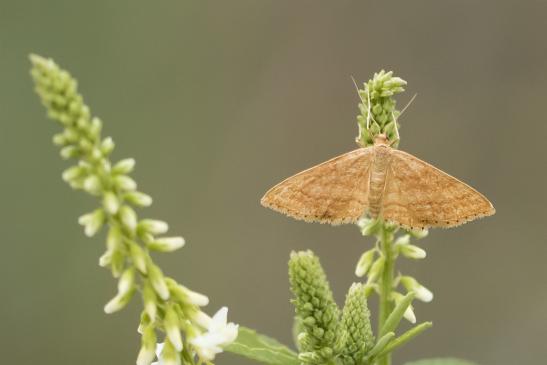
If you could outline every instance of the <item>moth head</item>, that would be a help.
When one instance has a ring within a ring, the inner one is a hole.
[[[383,134],[379,134],[374,137],[374,145],[389,145],[389,142],[386,135],[382,133]]]

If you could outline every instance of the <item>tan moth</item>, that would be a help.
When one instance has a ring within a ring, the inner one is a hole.
[[[496,211],[490,201],[480,193],[464,183],[429,164],[407,153],[391,147],[385,135],[381,134],[375,137],[373,146],[360,148],[329,160],[286,179],[268,191],[261,200],[262,205],[297,219],[333,224],[353,223],[366,214],[374,219],[378,217],[408,229],[435,227],[453,227],[481,217],[493,215]]]

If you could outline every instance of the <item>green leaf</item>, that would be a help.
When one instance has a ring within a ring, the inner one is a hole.
[[[228,351],[237,354],[262,363],[272,365],[299,365],[300,363],[296,353],[276,340],[260,334],[253,330],[245,327],[240,326],[238,336],[236,340],[225,349]]]
[[[380,337],[389,332],[395,331],[401,320],[405,311],[411,304],[415,296],[414,292],[410,292],[396,305],[394,309],[388,317],[383,326],[380,332]]]
[[[389,343],[382,351],[379,356],[385,355],[391,352],[400,346],[401,346],[424,331],[432,326],[432,322],[424,322],[407,331],[397,338]]]
[[[477,365],[477,364],[464,360],[452,358],[437,358],[435,359],[426,359],[413,362],[406,363],[405,365]]]

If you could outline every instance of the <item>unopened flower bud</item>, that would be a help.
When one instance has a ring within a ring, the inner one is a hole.
[[[117,295],[105,305],[104,309],[105,313],[110,314],[118,311],[122,309],[128,304],[132,297],[135,291],[135,289],[133,288],[127,292],[122,294]]]
[[[80,153],[78,148],[76,146],[70,145],[69,146],[63,147],[60,152],[61,157],[64,159],[69,159],[75,157],[77,157],[79,154]]]
[[[99,258],[99,266],[104,267],[105,267],[111,264],[112,260],[112,252],[108,250]]]
[[[97,195],[101,192],[102,186],[101,182],[98,176],[94,175],[91,175],[86,178],[85,179],[83,185],[84,190],[91,194],[96,195]]]
[[[133,191],[127,193],[124,197],[128,202],[141,207],[147,207],[151,205],[152,203],[152,198],[148,195],[141,192]]]
[[[408,245],[401,246],[400,251],[405,257],[413,259],[422,259],[426,257],[426,251],[419,247],[410,244]]]
[[[171,293],[182,303],[187,303],[198,306],[206,306],[209,302],[208,297],[202,294],[193,291],[179,284],[171,278],[167,278],[166,283]]]
[[[122,273],[123,267],[124,269],[126,258],[125,260],[125,255],[122,251],[118,250],[116,250],[112,252],[111,257],[111,262],[110,264],[111,270],[113,277],[118,278]]]
[[[145,327],[142,331],[142,337],[141,348],[137,360],[136,365],[150,365],[155,357],[156,339],[156,335],[153,327],[149,325]]]
[[[80,225],[83,225],[86,236],[90,237],[96,234],[100,229],[104,223],[105,217],[103,209],[98,209],[93,212],[86,214],[80,217],[78,221]]]
[[[132,158],[128,158],[119,161],[113,166],[112,171],[113,174],[127,174],[133,171],[135,164],[135,160]]]
[[[100,148],[100,152],[105,155],[109,155],[113,150],[115,146],[115,145],[111,137],[106,137],[102,142]]]
[[[102,122],[99,118],[95,117],[91,120],[91,122],[89,128],[89,133],[95,140],[99,135],[100,134],[102,127]]]
[[[166,284],[165,279],[161,270],[154,264],[150,264],[148,267],[148,271],[149,277],[151,284],[158,296],[164,300],[166,300],[170,298],[169,290]]]
[[[168,225],[166,222],[158,220],[146,219],[142,219],[138,224],[137,230],[140,232],[152,234],[152,235],[163,234],[167,232],[168,230]]]
[[[137,216],[134,210],[130,207],[126,205],[125,205],[121,207],[120,206],[119,211],[120,219],[124,225],[129,231],[134,232],[136,228],[137,224]]]
[[[144,274],[147,273],[147,265],[146,254],[142,248],[136,243],[134,242],[130,242],[129,247],[130,255],[134,265],[140,272]]]
[[[179,326],[179,320],[178,315],[173,305],[169,305],[166,310],[164,321],[165,330],[170,342],[172,343],[174,348],[179,352],[182,351],[183,345],[182,339]]]
[[[127,191],[134,191],[137,187],[137,185],[135,181],[130,177],[126,175],[118,175],[113,178],[114,185],[115,184],[119,189]]]
[[[153,288],[148,280],[144,284],[143,289],[143,293],[144,309],[146,313],[149,317],[151,321],[155,321],[157,313],[157,308],[156,295]]]
[[[359,277],[363,277],[367,272],[371,266],[372,265],[375,253],[375,249],[371,249],[362,254],[362,255],[359,260],[355,271],[355,275]]]
[[[135,276],[135,272],[134,268],[127,268],[121,276],[118,282],[118,293],[123,295],[124,294],[130,291],[134,286]]]
[[[114,193],[110,191],[107,191],[109,192],[104,193],[103,200],[103,206],[107,213],[111,214],[112,215],[116,214],[119,208],[119,203],[118,199]]]
[[[375,261],[370,270],[368,277],[367,284],[371,284],[371,283],[375,282],[378,277],[383,270],[385,259],[384,257],[380,257]]]
[[[409,233],[412,237],[417,239],[421,239],[427,236],[428,235],[428,231],[427,229],[417,230],[419,229],[416,229],[408,231]]]
[[[153,241],[148,243],[147,246],[149,249],[162,252],[171,252],[176,250],[184,246],[185,242],[182,237],[165,237],[161,238],[158,238]]]
[[[410,241],[410,236],[409,234],[405,234],[397,238],[397,239],[395,242],[395,246],[401,246],[408,245]]]
[[[85,173],[85,169],[84,169],[80,166],[76,165],[78,166],[73,166],[67,169],[63,172],[62,177],[65,182],[69,182],[75,179],[82,177]]]
[[[410,323],[415,324],[416,322],[416,317],[413,310],[413,306],[411,305],[409,305],[405,311],[403,315],[405,319],[407,319]]]
[[[122,247],[123,242],[123,238],[122,233],[120,229],[117,225],[112,225],[109,230],[108,232],[106,244],[107,248],[112,251],[116,250]]]

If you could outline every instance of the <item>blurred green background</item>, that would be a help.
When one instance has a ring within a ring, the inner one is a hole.
[[[136,332],[140,302],[135,299],[129,310],[107,317],[102,306],[115,293],[115,281],[96,263],[104,248],[102,238],[86,239],[76,220],[96,204],[90,197],[71,191],[59,176],[68,163],[61,161],[50,137],[60,128],[48,119],[32,90],[27,56],[31,51],[53,58],[77,77],[86,100],[117,144],[114,158],[136,157],[136,180],[156,201],[143,215],[168,220],[173,234],[183,234],[189,244],[177,254],[156,256],[166,272],[190,287],[210,296],[209,314],[227,304],[231,321],[254,327],[289,344],[293,310],[290,304],[286,268],[290,250],[312,248],[321,258],[340,304],[354,277],[353,273],[359,254],[373,243],[361,237],[355,226],[332,227],[295,221],[260,207],[259,199],[269,187],[291,174],[355,147],[357,99],[350,75],[363,82],[383,67],[408,80],[407,92],[398,99],[402,107],[416,92],[419,96],[401,119],[402,148],[466,181],[488,196],[498,210],[495,216],[451,230],[435,230],[421,243],[429,253],[425,262],[401,262],[403,271],[414,275],[436,294],[433,303],[416,305],[417,320],[433,320],[435,327],[395,354],[396,362],[439,355],[465,357],[485,365],[544,364],[547,329],[547,300],[545,212],[547,178],[545,153],[547,80],[546,1],[207,1],[106,1],[0,0],[0,128],[2,252],[0,258],[0,351],[3,364],[134,364],[140,340]],[[222,354],[217,364],[251,364],[246,360]]]

